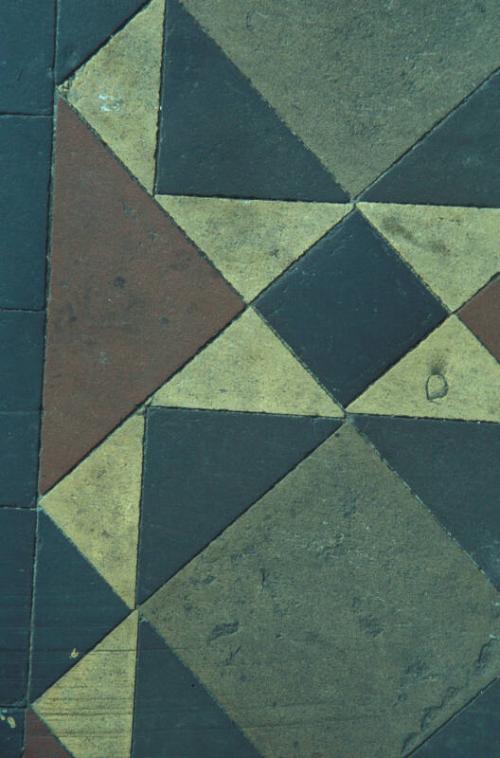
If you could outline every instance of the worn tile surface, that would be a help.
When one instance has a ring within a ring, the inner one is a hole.
[[[5,0],[0,12],[0,560],[0,758],[410,758],[498,758],[500,640],[500,62],[498,1],[290,0]]]

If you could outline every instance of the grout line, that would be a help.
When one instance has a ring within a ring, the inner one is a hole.
[[[463,712],[467,709],[498,681],[500,681],[499,679],[495,678],[483,687],[474,695],[451,716],[445,722],[440,725],[429,735],[421,742],[416,747],[411,749],[409,753],[404,753],[404,758],[409,758],[412,756],[416,755],[422,746],[431,741],[436,734],[444,730],[448,724],[457,718]]]
[[[41,390],[41,403],[39,423],[38,450],[35,481],[36,485],[35,502],[36,506],[32,583],[31,602],[29,626],[29,637],[28,660],[26,687],[26,702],[30,703],[35,621],[35,607],[36,581],[38,573],[38,556],[39,510],[38,504],[39,494],[39,482],[43,420],[43,405],[44,375],[47,341],[47,305],[50,276],[50,250],[51,246],[55,172],[55,142],[57,115],[55,89],[55,68],[57,52],[57,39],[59,0],[53,0],[55,17],[54,32],[54,43],[52,63],[52,73],[54,86],[52,104],[52,138],[50,146],[50,169],[47,190],[48,195],[47,212],[47,226],[45,248],[45,255],[44,308],[44,333],[41,370],[40,374]]]
[[[168,9],[167,7],[169,0],[163,0],[164,4],[163,13],[163,19],[162,42],[160,68],[160,85],[158,95],[158,105],[156,127],[156,135],[154,156],[152,196],[156,195],[156,190],[158,174],[158,165],[160,149],[160,130],[162,118],[162,108],[164,88],[164,82],[166,62],[166,41],[167,35],[166,30]]]

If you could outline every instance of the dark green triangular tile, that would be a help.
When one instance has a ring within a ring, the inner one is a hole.
[[[340,420],[247,413],[182,409],[152,408],[147,417],[139,562],[139,598],[141,602],[175,573],[296,464],[339,427]]]
[[[499,207],[500,203],[500,86],[500,70],[445,119],[427,136],[404,156],[363,195],[363,199],[373,201],[418,204]]]
[[[500,681],[497,680],[433,735],[413,754],[419,758],[497,758],[500,754]]]
[[[38,697],[124,618],[129,610],[102,577],[58,528],[47,515],[41,512],[39,516],[33,630],[33,638],[30,693],[32,701]]]
[[[342,202],[348,197],[318,160],[288,128],[224,53],[177,0],[167,2],[164,66],[158,160],[157,193],[164,194],[204,195],[243,198],[291,199]]]
[[[242,733],[189,670],[150,625],[147,621],[142,621],[139,628],[138,663],[137,674],[132,758],[207,758],[259,758],[259,754]]]
[[[407,483],[413,491],[433,512],[441,522],[481,567],[493,582],[500,588],[500,523],[499,506],[500,484],[500,425],[483,422],[470,422],[449,420],[397,418],[378,416],[357,416],[356,426],[369,438],[389,464]]]

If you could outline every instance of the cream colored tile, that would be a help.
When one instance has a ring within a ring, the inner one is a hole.
[[[345,204],[294,202],[263,200],[247,200],[161,195],[156,198],[186,233],[211,260],[247,301],[251,300],[287,267],[347,214],[352,206]]]
[[[500,365],[455,315],[451,316],[418,346],[404,357],[348,407],[349,412],[418,417],[495,421],[500,421]]]
[[[165,0],[154,0],[140,12],[93,57],[76,74],[62,89],[69,101],[97,132],[113,151],[149,192],[153,191],[163,38],[163,23]]]
[[[130,607],[134,607],[141,486],[143,429],[144,421],[143,416],[133,416],[120,427],[47,494],[42,498],[40,505]]]
[[[256,313],[250,308],[154,395],[153,404],[166,406],[204,408],[225,410],[341,417],[342,411]]]

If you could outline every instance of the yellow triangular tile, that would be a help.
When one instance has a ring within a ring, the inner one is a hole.
[[[129,758],[131,742],[135,677],[138,613],[134,612],[36,701],[33,708],[56,736],[75,758]]]
[[[372,203],[359,203],[359,208],[365,216],[381,233],[443,302],[453,311],[466,301],[500,269],[500,209]]]
[[[500,365],[456,316],[451,316],[424,341],[402,359],[349,406],[348,411],[355,413],[472,420],[500,421]]]
[[[47,494],[41,500],[41,506],[129,606],[133,608],[135,601],[135,589],[142,461],[142,446],[144,421],[142,416],[133,416],[120,427]]]
[[[249,301],[261,291],[289,265],[344,217],[352,206],[344,204],[230,199],[163,195],[156,198],[185,232],[213,262],[233,286]]]
[[[149,192],[153,192],[163,37],[163,23],[165,0],[154,0],[139,13],[88,62],[78,71],[73,79],[61,88],[71,103],[139,180]]]
[[[199,354],[178,374],[161,388],[154,396],[153,403],[157,405],[271,413],[341,417],[342,411],[254,311],[249,309],[212,343]]]

